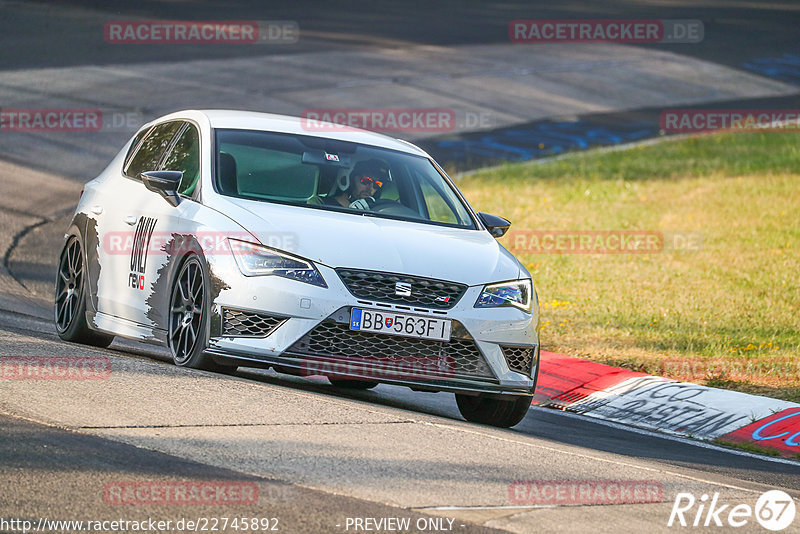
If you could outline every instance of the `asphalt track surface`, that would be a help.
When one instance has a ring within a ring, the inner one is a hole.
[[[704,21],[705,37],[702,43],[679,45],[680,53],[736,67],[752,59],[797,51],[797,21],[800,16],[800,5],[793,1],[743,1],[701,0],[696,1],[610,0],[599,3],[584,0],[544,1],[470,2],[447,0],[438,2],[406,1],[373,2],[369,0],[357,0],[347,3],[311,1],[277,2],[255,2],[247,0],[188,2],[101,0],[63,0],[58,5],[74,7],[69,16],[51,20],[45,28],[31,28],[26,22],[39,25],[41,14],[61,12],[42,3],[29,11],[17,11],[3,21],[4,50],[0,54],[0,68],[5,69],[55,66],[177,60],[277,53],[298,53],[321,46],[382,45],[406,46],[412,44],[447,45],[508,42],[508,21],[519,19],[693,19]],[[263,50],[233,46],[212,49],[193,46],[164,47],[143,45],[125,50],[114,50],[104,46],[102,35],[92,30],[98,20],[94,8],[105,15],[102,20],[159,18],[169,20],[289,20],[298,22],[304,36],[299,45],[288,50],[272,47]],[[648,44],[644,46],[674,51],[676,45]]]
[[[25,167],[43,167],[39,161],[17,161],[25,166],[3,166],[0,205],[4,259],[0,274],[0,356],[99,356],[111,359],[112,377],[103,381],[0,381],[0,474],[5,482],[0,494],[0,518],[171,520],[193,517],[278,517],[283,532],[345,532],[346,518],[367,517],[451,518],[456,531],[508,530],[522,532],[655,532],[676,530],[665,527],[677,492],[718,493],[724,503],[754,503],[760,492],[779,488],[800,499],[800,463],[765,458],[535,408],[520,425],[508,431],[472,425],[462,421],[451,395],[413,393],[405,388],[382,386],[368,393],[343,393],[319,381],[244,370],[230,377],[171,367],[163,350],[120,340],[105,351],[61,343],[49,322],[49,296],[63,229],[84,177],[28,172]],[[736,68],[757,57],[775,57],[797,48],[798,3],[782,2],[604,2],[602,7],[590,2],[540,3],[384,3],[293,3],[283,6],[244,2],[190,4],[166,2],[62,2],[57,6],[3,2],[1,72],[18,69],[242,57],[354,47],[404,47],[410,43],[449,46],[507,41],[507,21],[518,18],[672,18],[704,20],[707,37],[701,45],[683,45],[678,53]],[[292,50],[188,47],[104,47],[91,27],[113,18],[297,20],[308,37]],[[508,486],[518,480],[539,481],[651,480],[664,486],[663,503],[596,506],[529,507],[509,499]],[[104,500],[103,487],[122,481],[231,481],[258,484],[260,498],[257,505],[119,507]],[[764,532],[753,520],[741,532]],[[800,519],[784,532],[800,531]]]

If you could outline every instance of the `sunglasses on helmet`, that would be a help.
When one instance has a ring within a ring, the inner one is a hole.
[[[362,176],[360,180],[360,183],[367,185],[373,185],[377,188],[381,188],[383,184],[383,182],[372,178],[368,176]]]

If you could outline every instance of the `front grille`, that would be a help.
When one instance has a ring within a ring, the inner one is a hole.
[[[223,326],[223,336],[256,337],[265,337],[269,335],[282,324],[286,321],[286,318],[274,316],[266,314],[227,308],[223,308],[222,316]]]
[[[468,285],[445,281],[401,274],[339,268],[336,272],[351,293],[358,298],[438,309],[449,309],[453,307],[467,290]],[[396,282],[403,282],[411,285],[411,294],[404,296],[396,294]]]
[[[348,325],[329,321],[320,324],[289,348],[283,356],[289,357],[294,354],[344,361],[368,367],[372,366],[398,370],[398,378],[407,378],[420,375],[442,378],[455,378],[461,376],[471,378],[494,379],[494,375],[473,340],[453,338],[448,342],[415,339],[411,338],[355,331],[349,329]]]
[[[535,353],[535,347],[527,346],[501,346],[501,348],[509,368],[513,371],[519,372],[531,377],[533,360]]]

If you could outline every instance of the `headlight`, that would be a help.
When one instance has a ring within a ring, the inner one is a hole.
[[[531,312],[532,306],[532,284],[530,279],[524,279],[513,281],[494,284],[485,286],[474,306],[476,308],[506,307],[511,306],[527,312]]]
[[[318,286],[328,288],[322,276],[316,268],[310,261],[300,258],[262,246],[233,239],[229,240],[234,257],[241,272],[246,276],[257,276],[274,275],[296,280]]]

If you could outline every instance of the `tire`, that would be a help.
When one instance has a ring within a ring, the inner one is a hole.
[[[504,428],[509,428],[521,422],[527,413],[532,401],[532,397],[527,395],[523,396],[515,396],[509,400],[489,397],[473,396],[456,393],[455,397],[460,412],[467,421]]]
[[[335,387],[342,389],[355,390],[368,390],[377,386],[379,382],[363,380],[340,379],[328,377],[328,381]]]
[[[236,371],[237,366],[227,366],[216,363],[211,357],[204,353],[208,342],[209,308],[210,304],[209,299],[210,292],[208,271],[204,260],[196,254],[190,254],[183,261],[173,282],[169,301],[167,343],[174,362],[177,366],[231,374]]]
[[[112,343],[114,336],[100,333],[91,329],[86,320],[86,268],[81,240],[78,236],[74,235],[69,237],[59,257],[58,269],[55,284],[54,307],[55,325],[58,335],[62,340],[105,348]]]

